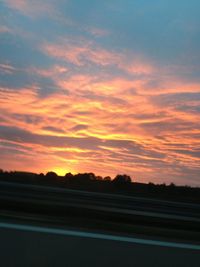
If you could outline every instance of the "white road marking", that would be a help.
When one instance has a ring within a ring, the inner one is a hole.
[[[132,243],[157,246],[173,248],[187,249],[194,250],[200,250],[200,245],[196,245],[183,243],[169,242],[153,240],[142,239],[129,237],[121,236],[117,236],[105,234],[87,232],[79,231],[69,230],[54,228],[49,228],[37,226],[26,225],[22,225],[9,223],[5,223],[1,222],[0,224],[0,228],[9,229],[14,229],[16,230],[27,231],[45,233],[61,235],[81,237],[98,239],[105,240],[118,241]]]

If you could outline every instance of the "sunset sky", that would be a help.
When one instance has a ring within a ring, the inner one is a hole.
[[[35,172],[55,171],[59,174],[83,172],[93,172],[98,175],[114,177],[117,173],[126,173],[135,180],[143,182],[186,184],[200,186],[200,0],[20,0],[0,0],[0,168],[7,170],[21,170]]]

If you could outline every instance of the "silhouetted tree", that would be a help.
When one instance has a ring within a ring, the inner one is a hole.
[[[73,173],[72,175],[70,172],[65,174],[65,179],[69,180],[73,179],[74,175],[73,177]]]
[[[86,173],[88,176],[89,180],[96,180],[97,178],[94,173],[90,172],[92,173]]]
[[[53,180],[57,179],[58,176],[55,172],[51,171],[49,172],[47,172],[46,176],[49,180]]]
[[[118,175],[113,179],[113,183],[120,186],[126,185],[131,183],[131,177],[125,174],[123,175],[118,174],[120,175]]]
[[[175,186],[175,184],[173,182],[168,185],[172,188],[176,187]]]
[[[102,176],[97,176],[96,175],[95,180],[102,181],[103,180]]]
[[[102,179],[105,181],[109,181],[110,182],[111,181],[111,177],[109,176],[107,176]]]

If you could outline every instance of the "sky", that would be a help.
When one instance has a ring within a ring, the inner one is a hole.
[[[180,185],[200,186],[200,15],[200,0],[194,0],[66,0],[0,0],[0,168],[7,170],[22,170],[40,173],[52,170],[62,175],[68,172],[93,172],[98,175],[113,177],[117,174],[124,173],[131,176],[134,182],[174,183]]]

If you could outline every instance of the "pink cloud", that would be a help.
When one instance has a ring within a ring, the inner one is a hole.
[[[9,33],[13,31],[8,27],[3,25],[2,25],[0,25],[0,33]]]
[[[36,0],[3,0],[8,7],[14,9],[23,14],[27,16],[33,17],[37,17],[43,15],[57,14],[56,8],[52,1],[42,0],[44,1]]]
[[[96,37],[104,37],[110,34],[108,30],[94,27],[88,27],[86,30]]]
[[[142,56],[130,54],[126,55],[121,52],[112,51],[98,46],[95,42],[89,41],[83,38],[79,38],[75,39],[71,38],[70,40],[64,39],[60,39],[55,43],[46,43],[42,45],[41,50],[46,54],[50,56],[58,59],[67,63],[72,63],[77,66],[82,67],[89,63],[99,65],[104,67],[108,66],[112,66],[118,68],[119,70],[127,72],[128,74],[137,75],[151,75],[156,71],[156,67],[149,61]]]
[[[9,64],[0,64],[0,72],[3,73],[7,74],[11,74],[15,71],[17,70],[11,65]]]
[[[26,70],[29,73],[34,73],[41,76],[49,78],[53,78],[58,77],[61,75],[63,75],[67,73],[68,72],[68,68],[64,67],[66,66],[60,65],[54,65],[50,67],[45,69],[46,68],[38,68],[32,67]]]
[[[53,57],[59,58],[59,59],[67,61],[79,66],[83,64],[81,58],[80,58],[82,54],[86,53],[88,49],[85,47],[75,47],[71,45],[68,44],[64,45],[60,45],[48,44],[43,46],[43,51],[47,54]]]
[[[135,74],[138,75],[142,74],[146,75],[150,75],[155,72],[155,67],[154,67],[150,64],[146,62],[142,62],[138,61],[137,63],[137,60],[133,60],[133,62],[126,65],[122,65],[121,67],[131,74]]]
[[[42,48],[43,51],[47,54],[51,56],[74,64],[78,66],[82,66],[86,64],[87,61],[103,66],[113,64],[120,60],[117,54],[101,48],[100,47],[96,47],[90,42],[83,40],[81,41],[84,43],[80,44],[81,40],[80,39],[80,43],[76,41],[75,43],[73,42],[63,41],[59,44],[44,44]]]

